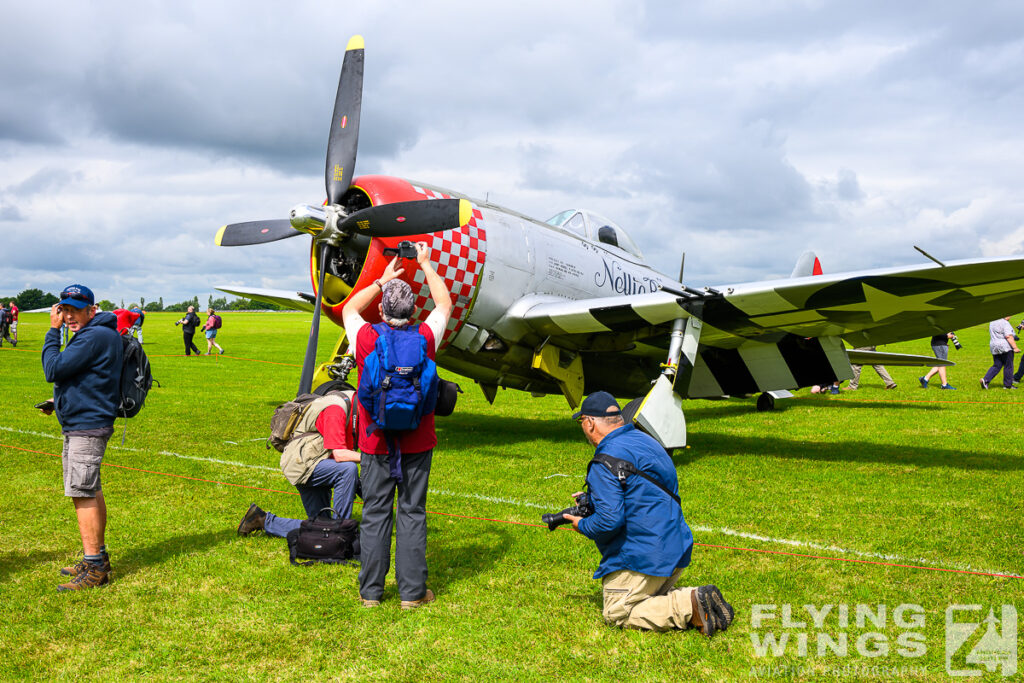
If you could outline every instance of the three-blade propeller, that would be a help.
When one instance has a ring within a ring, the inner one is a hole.
[[[317,293],[312,323],[300,381],[299,394],[310,392],[314,372],[324,283],[332,248],[337,247],[354,235],[364,235],[374,238],[396,238],[453,229],[466,224],[471,218],[471,206],[468,201],[453,199],[412,201],[374,206],[349,214],[342,204],[342,199],[351,186],[357,153],[364,64],[364,40],[357,34],[348,43],[339,81],[328,141],[325,171],[326,207],[301,207],[301,217],[293,209],[292,220],[253,221],[226,225],[217,233],[216,242],[218,246],[239,246],[271,242],[310,232],[318,249],[319,268]]]

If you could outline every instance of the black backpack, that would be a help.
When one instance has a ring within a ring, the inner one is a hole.
[[[325,507],[312,518],[301,522],[299,528],[290,531],[287,535],[291,564],[298,566],[307,566],[319,562],[333,564],[348,564],[349,560],[358,559],[360,551],[359,538],[359,525],[355,520],[349,519],[340,520],[336,517],[333,508]],[[308,561],[298,563],[297,559],[303,559]]]
[[[139,341],[129,335],[121,335],[123,347],[123,355],[120,384],[120,403],[117,413],[119,417],[130,418],[138,414],[144,405],[147,395],[155,380],[152,375],[149,361]]]

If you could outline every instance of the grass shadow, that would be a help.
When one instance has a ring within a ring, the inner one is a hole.
[[[146,547],[129,547],[112,559],[116,571],[119,576],[126,576],[148,567],[160,564],[176,556],[202,551],[223,543],[227,543],[237,537],[233,528],[202,533],[184,534],[164,539]]]
[[[841,464],[862,463],[896,464],[926,468],[947,467],[963,470],[1009,472],[1024,470],[1024,459],[1008,459],[1005,454],[949,449],[937,449],[933,446],[925,444],[918,448],[904,445],[890,445],[861,441],[846,441],[839,444],[832,442],[809,442],[797,439],[791,440],[768,437],[747,437],[728,434],[704,434],[696,433],[689,440],[690,448],[675,455],[673,459],[676,465],[683,465],[704,457],[756,454],[760,458],[811,460]]]
[[[6,581],[9,576],[20,570],[39,564],[46,564],[67,556],[67,552],[55,551],[44,551],[40,550],[27,552],[16,550],[0,554],[0,583]]]
[[[514,541],[511,531],[497,527],[488,527],[485,531],[471,537],[455,533],[432,533],[428,539],[428,565],[432,567],[428,584],[436,591],[443,591],[447,586],[470,580],[499,562],[508,552]]]

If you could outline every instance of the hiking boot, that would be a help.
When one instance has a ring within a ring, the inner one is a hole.
[[[101,564],[86,563],[86,568],[75,576],[70,582],[58,585],[58,591],[66,591],[81,590],[98,587],[109,583],[109,576],[111,572],[109,565]]]
[[[253,502],[250,506],[240,522],[237,531],[240,536],[247,536],[255,531],[263,529],[266,517],[266,513]]]
[[[929,381],[922,376],[923,377],[919,377],[919,381],[921,385],[922,388],[927,389],[929,385]]]
[[[945,384],[940,387],[940,389],[945,390],[956,390],[956,387],[953,386],[949,384]]]
[[[367,599],[361,598],[361,603],[364,608],[375,608],[380,606],[380,600],[371,599]]]
[[[83,571],[88,568],[89,562],[84,558],[74,565],[62,568],[59,572],[65,576],[76,576]],[[111,571],[109,554],[105,552],[101,554],[102,556],[102,565],[107,572]]]
[[[711,637],[716,630],[726,631],[732,622],[735,614],[732,606],[725,601],[719,589],[713,585],[706,585],[695,589],[693,602],[699,612],[699,617],[702,622],[700,629],[705,636]]]
[[[401,600],[401,610],[408,610],[417,608],[432,602],[435,600],[435,595],[432,590],[426,588],[426,592],[423,597],[418,600],[410,601]]]

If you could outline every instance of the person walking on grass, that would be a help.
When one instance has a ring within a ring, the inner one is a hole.
[[[1013,373],[1014,353],[1021,353],[1020,349],[1017,345],[1013,329],[1009,322],[1010,316],[990,322],[990,348],[993,358],[993,364],[980,381],[982,389],[988,389],[990,383],[1001,369],[1003,373],[1003,389],[1013,389]]]
[[[107,442],[112,434],[120,398],[120,380],[122,361],[122,342],[117,331],[116,317],[110,312],[95,312],[93,291],[82,285],[70,285],[61,294],[61,301],[50,310],[50,330],[46,333],[42,351],[42,363],[46,380],[54,384],[54,407],[63,432],[62,462],[65,496],[72,499],[84,552],[83,560],[60,571],[71,580],[58,586],[58,590],[65,591],[93,588],[110,582],[111,565],[105,542],[107,510],[101,484],[101,464]],[[61,325],[66,325],[73,335],[61,352]]]
[[[573,417],[579,422],[586,440],[597,449],[585,475],[593,513],[585,517],[563,514],[576,531],[595,541],[602,558],[593,578],[603,582],[603,616],[607,624],[621,627],[659,631],[694,628],[710,638],[716,631],[725,631],[734,619],[734,610],[716,586],[675,587],[685,568],[690,564],[693,536],[681,512],[676,468],[663,447],[650,436],[624,421],[621,409],[612,395],[601,390],[588,396]]]
[[[224,349],[215,341],[218,332],[222,325],[222,320],[220,316],[216,314],[212,307],[208,309],[208,318],[204,326],[204,330],[208,346],[208,351],[203,355],[210,355],[213,347],[217,348],[220,354],[224,354]]]
[[[196,329],[202,323],[199,317],[195,312],[195,307],[190,305],[187,309],[186,315],[174,324],[182,326],[184,344],[185,346],[185,355],[190,357],[194,351],[196,356],[200,356],[200,349],[194,344],[193,340]]]
[[[432,456],[436,441],[433,411],[422,416],[417,427],[412,430],[389,435],[373,429],[374,420],[360,400],[357,404],[361,458],[362,517],[360,530],[361,562],[359,593],[364,607],[378,607],[383,597],[386,577],[390,568],[392,528],[395,517],[392,510],[397,495],[397,525],[395,559],[395,574],[402,609],[416,608],[435,600],[434,593],[426,585],[428,570],[426,559],[427,524],[425,507]],[[343,309],[343,319],[348,340],[353,348],[361,385],[368,356],[375,353],[382,335],[386,335],[387,343],[396,342],[396,335],[417,335],[423,339],[426,357],[433,360],[448,321],[452,307],[451,294],[431,264],[427,244],[418,241],[416,260],[423,274],[435,307],[423,324],[410,328],[416,313],[415,296],[409,284],[399,278],[406,270],[398,265],[398,256],[390,262],[378,280],[353,294]],[[370,325],[361,315],[380,293],[381,300],[377,312],[385,325]]]
[[[883,365],[873,365],[871,366],[883,381],[886,389],[894,389],[898,386],[888,373]],[[860,377],[863,365],[851,364],[853,376],[845,390],[852,391],[858,390]],[[863,347],[858,347],[853,350],[860,351],[875,351],[877,346],[867,346]]]
[[[954,332],[946,332],[948,333],[935,335],[931,339],[931,346],[933,353],[938,360],[947,360],[949,351],[949,342],[954,336]],[[941,389],[946,390],[955,390],[956,388],[948,383],[947,374],[947,368],[944,366],[935,366],[930,369],[927,374],[919,378],[922,388],[928,389],[929,381],[934,375],[938,374],[941,382]]]

